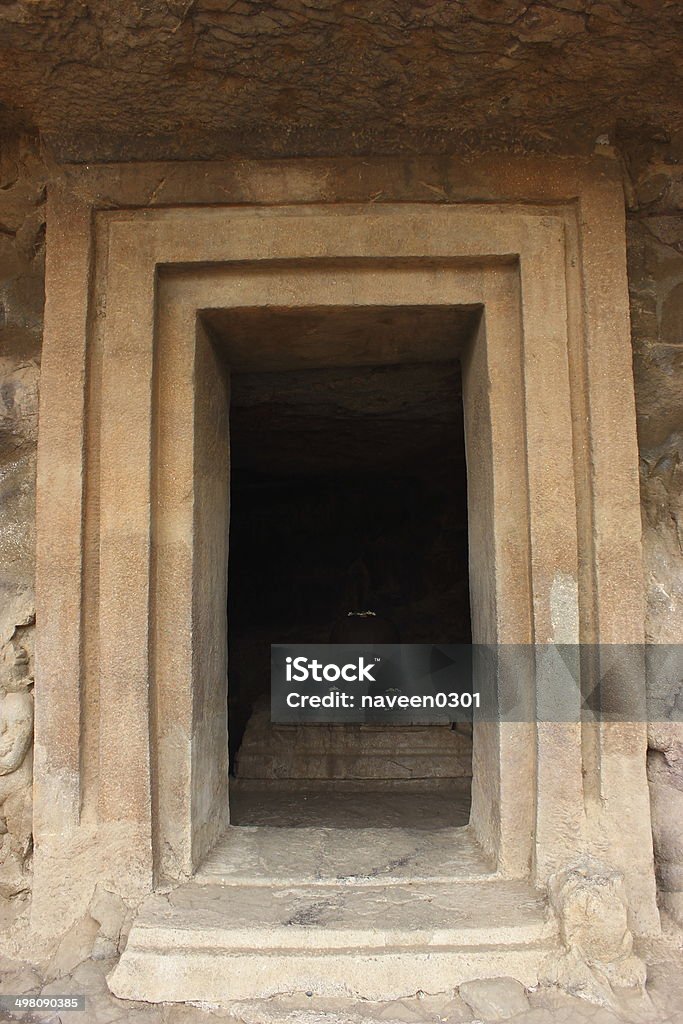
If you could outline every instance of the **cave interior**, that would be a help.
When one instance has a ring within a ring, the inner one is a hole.
[[[466,823],[470,779],[461,768],[471,736],[459,736],[457,767],[450,769],[455,748],[442,726],[400,727],[387,723],[363,737],[364,725],[277,726],[269,722],[270,650],[271,643],[329,643],[336,626],[351,612],[370,611],[404,643],[471,643],[467,527],[467,481],[460,358],[479,323],[479,310],[448,307],[335,308],[219,311],[206,319],[216,344],[224,347],[230,368],[230,503],[228,593],[229,736],[231,821],[235,824],[363,824],[377,820],[377,800],[384,804],[386,822]]]

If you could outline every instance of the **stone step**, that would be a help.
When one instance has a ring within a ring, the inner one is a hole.
[[[300,750],[281,752],[256,752],[241,750],[236,770],[239,778],[249,780],[263,779],[334,780],[356,779],[360,780],[454,778],[466,778],[471,776],[471,758],[443,750],[426,754],[403,751],[394,755],[361,755],[341,752],[309,753]]]
[[[131,930],[126,949],[109,982],[113,993],[122,998],[155,1001],[205,1001],[220,1004],[299,990],[317,995],[377,999],[397,999],[419,991],[440,992],[477,977],[513,976],[526,985],[536,984],[540,962],[557,947],[557,935],[544,898],[526,882],[503,880],[464,881],[454,878],[447,883],[430,881],[356,886],[225,885],[190,882],[165,895],[155,894],[143,903]]]
[[[280,827],[247,827],[231,827],[196,873],[195,880],[200,884],[281,886],[404,885],[408,882],[433,882],[449,884],[457,877],[459,883],[467,881],[497,881],[497,876],[468,828],[446,828],[435,830],[412,828],[331,828],[305,827],[284,830]]]
[[[462,754],[472,750],[471,736],[448,726],[437,725],[421,727],[416,725],[405,727],[384,724],[380,726],[311,724],[307,725],[283,725],[259,720],[250,722],[243,740],[243,746],[251,752],[265,751],[274,743],[280,748],[291,748],[294,744],[298,750],[311,752],[368,753],[373,751],[391,753],[397,753],[404,749],[424,753],[449,750]]]
[[[236,760],[236,774],[239,779],[320,779],[339,780],[356,779],[399,780],[467,777],[471,775],[472,740],[470,735],[449,725],[407,726],[381,724],[275,724],[270,721],[270,708],[266,702],[260,700],[250,717]]]

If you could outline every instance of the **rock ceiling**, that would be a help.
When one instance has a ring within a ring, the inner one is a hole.
[[[348,307],[331,306],[300,308],[257,307],[205,312],[202,317],[231,370],[231,468],[278,476],[329,474],[397,473],[431,478],[464,471],[462,388],[458,358],[479,323],[477,308],[400,306]]]
[[[336,368],[275,373],[248,373],[232,377],[231,396],[231,469],[288,478],[292,476],[390,474],[429,478],[433,482],[452,476],[464,480],[464,448],[461,372],[458,363],[435,362],[431,363]]]
[[[317,0],[11,0],[0,5],[0,124],[38,129],[63,160],[217,157],[233,154],[263,156],[465,150],[504,146],[514,149],[592,148],[597,137],[637,132],[657,142],[676,135],[683,123],[682,57],[683,3],[661,0]]]

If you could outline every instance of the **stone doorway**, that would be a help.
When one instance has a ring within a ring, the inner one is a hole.
[[[270,642],[327,643],[339,635],[350,610],[372,609],[377,629],[406,643],[469,643],[471,637],[467,543],[467,505],[461,369],[457,358],[470,342],[480,315],[477,311],[382,306],[366,308],[232,312],[213,315],[208,322],[227,361],[234,338],[250,332],[249,347],[256,354],[267,337],[285,367],[289,349],[306,338],[308,366],[274,372],[243,372],[230,375],[230,525],[228,603],[228,729],[230,748],[230,820],[232,825],[453,826],[468,822],[471,767],[471,727],[374,725],[276,726],[269,721]],[[372,361],[374,351],[383,352],[383,364],[347,365],[346,347]],[[432,354],[432,362],[417,362],[424,351]]]
[[[231,830],[228,812],[227,685],[228,437],[231,378],[240,374],[312,371],[309,346],[289,336],[286,367],[264,333],[257,364],[233,323],[247,311],[396,308],[475,312],[476,322],[460,352],[468,475],[470,611],[475,643],[641,642],[640,517],[623,248],[623,199],[619,180],[603,162],[497,161],[450,168],[438,189],[444,203],[419,190],[437,172],[430,166],[397,169],[391,162],[266,167],[248,165],[70,169],[49,202],[46,326],[41,384],[38,486],[34,917],[36,934],[54,935],[83,913],[99,880],[140,909],[113,983],[118,994],[147,999],[225,999],[300,987],[378,997],[494,973],[534,983],[542,957],[557,945],[558,924],[547,903],[551,878],[591,854],[622,873],[631,929],[636,936],[657,931],[643,722],[587,730],[576,724],[536,722],[535,696],[548,688],[541,660],[518,686],[528,705],[528,721],[479,724],[474,730],[471,819],[435,861],[396,834],[362,848],[357,834],[332,848],[292,840],[306,829]],[[388,339],[370,355],[347,349],[345,362],[332,357],[329,367],[401,364]],[[417,362],[440,361],[425,346]]]

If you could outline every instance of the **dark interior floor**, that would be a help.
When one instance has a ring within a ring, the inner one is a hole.
[[[411,784],[405,788],[378,788],[367,782],[360,788],[348,787],[339,782],[322,787],[303,782],[276,783],[233,780],[230,795],[230,819],[232,825],[253,826],[364,828],[398,827],[429,830],[464,826],[469,822],[470,802],[470,779],[444,781],[441,785],[427,787]]]

